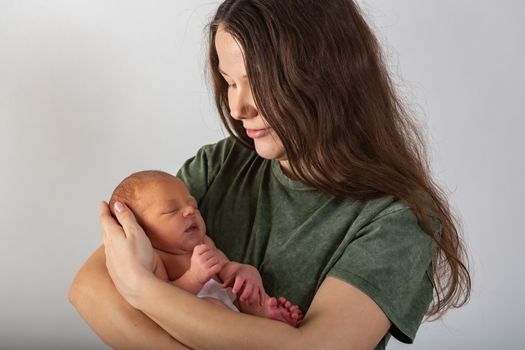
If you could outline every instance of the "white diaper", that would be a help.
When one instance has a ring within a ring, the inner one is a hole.
[[[197,297],[201,298],[205,298],[207,297],[217,299],[221,301],[229,308],[234,311],[239,312],[237,308],[233,303],[237,297],[232,293],[231,288],[225,288],[220,285],[216,280],[210,278],[205,284],[199,292],[198,291]]]

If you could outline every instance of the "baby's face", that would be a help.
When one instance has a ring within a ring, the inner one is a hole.
[[[206,232],[205,223],[197,207],[197,203],[194,197],[192,197],[184,183],[179,179],[173,176],[173,179],[161,179],[145,184],[139,191],[139,200],[142,210],[139,214],[142,220],[143,227],[151,240],[153,247],[174,254],[191,253],[195,246],[202,243]]]

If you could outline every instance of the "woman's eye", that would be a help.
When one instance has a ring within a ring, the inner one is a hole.
[[[227,84],[228,88],[236,88],[236,84],[234,83],[227,82],[229,81],[225,78],[227,77],[222,76],[223,79],[226,84]]]

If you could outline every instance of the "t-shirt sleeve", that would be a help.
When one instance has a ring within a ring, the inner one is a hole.
[[[215,144],[207,145],[200,148],[195,156],[187,160],[179,170],[176,175],[187,185],[190,192],[196,199],[199,203],[221,169],[232,148],[233,142],[230,138],[226,138]]]
[[[390,332],[395,338],[404,343],[412,343],[421,322],[432,300],[433,293],[432,272],[431,260],[437,244],[421,229],[413,212],[407,207],[390,213],[381,215],[359,230],[355,239],[350,242],[338,260],[328,274],[332,276],[350,283],[364,292],[378,305],[390,320],[392,324]],[[434,220],[434,228],[440,230],[441,225]]]

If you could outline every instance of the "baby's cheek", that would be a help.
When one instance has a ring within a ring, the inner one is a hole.
[[[199,227],[200,227],[203,234],[206,234],[206,225],[203,218],[199,214],[199,220],[200,222]]]

